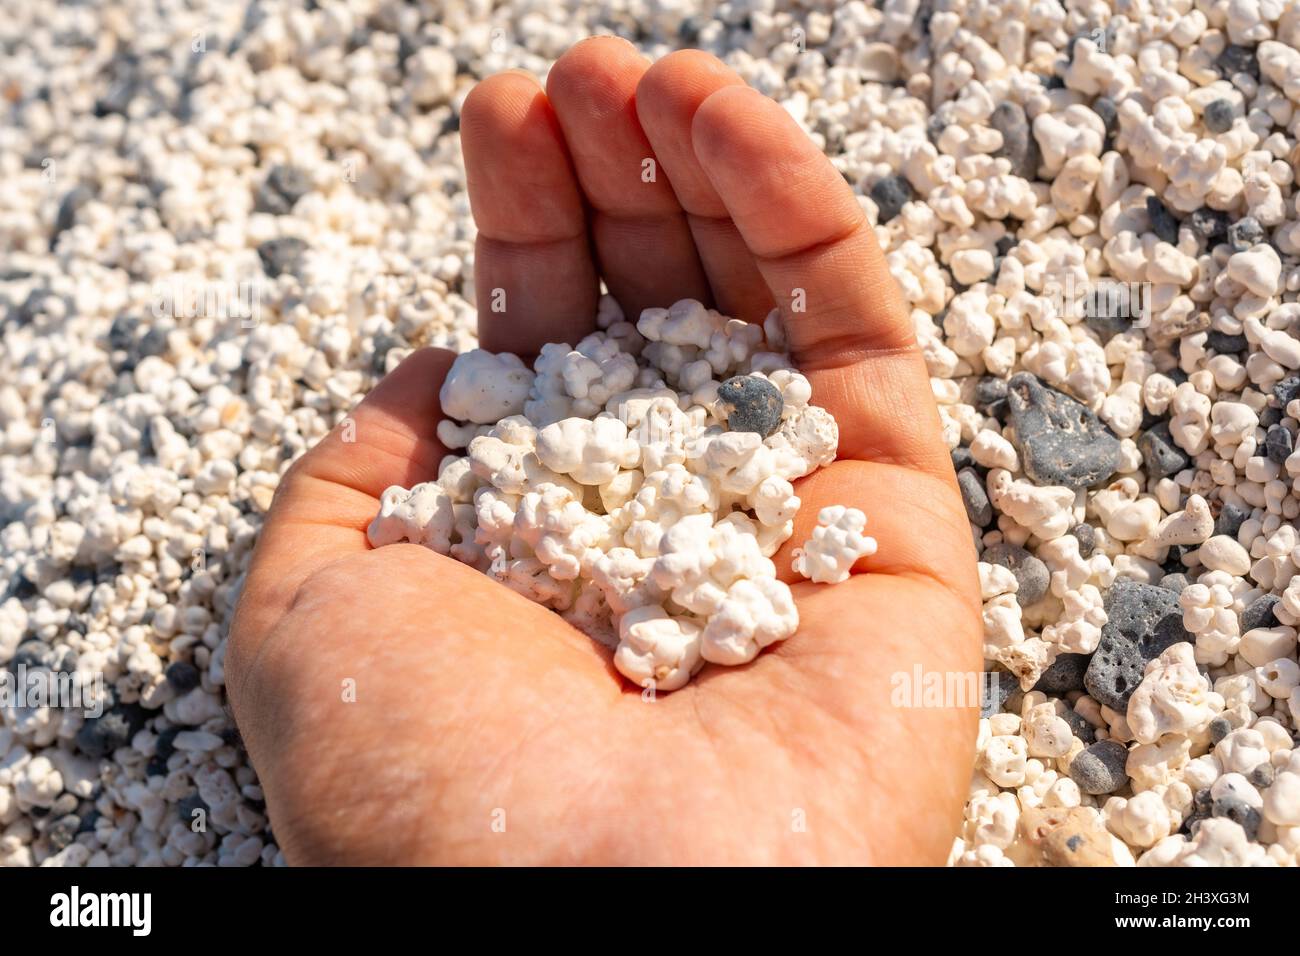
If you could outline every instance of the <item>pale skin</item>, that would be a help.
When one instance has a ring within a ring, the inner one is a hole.
[[[596,37],[570,49],[541,84],[522,72],[501,73],[478,84],[464,104],[461,130],[477,239],[476,274],[481,346],[531,356],[546,342],[574,343],[594,328],[599,276],[633,319],[644,308],[692,296],[735,317],[759,322],[774,305],[782,308],[794,359],[840,427],[839,461],[796,484],[802,502],[793,537],[775,558],[781,577],[792,585],[802,621],[797,633],[740,667],[707,666],[687,687],[652,699],[613,669],[610,654],[554,614],[448,557],[408,544],[371,549],[364,535],[384,488],[432,479],[446,450],[437,442],[438,391],[453,355],[429,348],[411,355],[352,412],[351,436],[338,427],[285,473],[265,524],[231,632],[226,663],[229,698],[265,791],[276,839],[290,862],[308,864],[942,864],[958,829],[971,770],[978,712],[973,708],[900,708],[891,701],[895,673],[981,671],[980,599],[973,543],[907,307],[852,190],[786,113],[709,55],[685,50],[651,64],[625,41]],[[839,586],[800,582],[789,559],[829,503],[864,509],[880,549]],[[504,314],[487,308],[497,288],[507,290]],[[799,288],[807,311],[791,311]]]

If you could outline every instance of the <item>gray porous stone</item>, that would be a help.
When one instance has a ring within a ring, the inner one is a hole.
[[[1084,690],[1084,677],[1089,664],[1091,655],[1085,654],[1063,653],[1058,655],[1053,663],[1043,671],[1038,681],[1034,686],[1034,690],[1062,697],[1071,692]]]
[[[1173,572],[1163,576],[1157,585],[1164,589],[1169,590],[1175,593],[1180,593],[1192,583],[1184,572]]]
[[[757,376],[746,375],[732,377],[721,384],[718,389],[718,398],[728,405],[728,426],[732,431],[755,432],[766,438],[779,428],[784,405],[781,393],[771,382]]]
[[[1122,713],[1126,710],[1129,698],[1142,679],[1146,664],[1173,644],[1193,640],[1193,636],[1185,629],[1177,594],[1170,590],[1120,577],[1105,595],[1105,608],[1109,621],[1103,626],[1100,642],[1085,674],[1085,686],[1089,694],[1100,703]]]
[[[1092,411],[1076,400],[1043,384],[1033,374],[1022,372],[1010,378],[1008,396],[1011,419],[1025,472],[1033,481],[1041,485],[1058,485],[1077,489],[1091,486],[1109,479],[1120,466],[1122,458],[1121,444]]]

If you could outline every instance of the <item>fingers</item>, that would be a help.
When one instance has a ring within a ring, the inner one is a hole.
[[[349,416],[291,467],[281,480],[254,553],[232,634],[242,634],[244,644],[261,642],[269,628],[290,605],[298,588],[311,574],[341,558],[368,550],[366,528],[377,512],[379,495],[390,485],[408,486],[435,478],[445,450],[435,437],[440,414],[438,394],[455,355],[447,350],[429,348],[415,352],[380,382]]]
[[[649,64],[627,40],[601,36],[577,44],[556,63],[547,77],[547,94],[557,114],[581,188],[591,206],[591,232],[604,281],[627,315],[634,320],[643,308],[663,305],[688,297],[711,303],[710,289],[694,247],[691,230],[657,156],[640,125],[636,103],[637,87]]]
[[[594,329],[599,290],[582,198],[554,110],[537,81],[523,72],[506,72],[481,81],[469,94],[462,109],[461,134],[471,208],[478,227],[475,260],[475,280],[481,345],[484,349],[533,355],[548,341],[574,344]]]
[[[897,462],[951,477],[951,470],[925,365],[916,347],[910,315],[861,207],[843,178],[779,105],[748,87],[725,86],[712,93],[696,111],[690,130],[694,152],[756,261],[763,278],[782,311],[792,356],[813,384],[817,402],[836,415],[842,437],[841,456]]]
[[[691,233],[718,309],[726,315],[760,323],[774,306],[774,300],[749,249],[696,156],[691,141],[691,126],[699,106],[713,93],[727,86],[744,86],[740,77],[716,58],[700,51],[682,50],[658,60],[642,77],[636,92],[637,115],[689,221]]]
[[[813,365],[830,365],[866,350],[906,348],[914,341],[909,317],[860,205],[839,173],[778,104],[748,87],[725,87],[715,92],[697,108],[690,132],[694,151],[758,264],[774,296],[789,318],[788,334],[800,360]],[[805,291],[807,312],[797,311],[795,289]]]

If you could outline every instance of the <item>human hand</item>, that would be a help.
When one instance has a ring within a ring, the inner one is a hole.
[[[559,617],[464,565],[415,544],[370,549],[365,532],[386,486],[431,480],[446,450],[437,442],[438,390],[454,356],[432,348],[415,353],[379,385],[351,416],[354,442],[337,429],[286,472],[265,525],[231,632],[226,665],[231,703],[263,785],[279,845],[294,863],[718,864],[733,863],[942,864],[957,830],[970,773],[976,721],[974,708],[899,708],[891,702],[891,675],[980,671],[980,602],[973,543],[907,308],[852,190],[786,113],[709,55],[684,50],[650,66],[629,43],[603,37],[578,44],[554,66],[544,90],[522,72],[503,73],[481,82],[464,103],[461,128],[472,204],[479,231],[475,266],[482,347],[531,356],[546,342],[575,342],[594,328],[599,275],[633,320],[642,308],[691,297],[750,322],[781,306],[794,361],[840,426],[839,460],[795,484],[802,503],[791,541],[773,558],[800,606],[801,629],[744,667],[708,667],[672,694],[646,695],[615,672],[608,653]],[[790,552],[809,537],[819,509],[833,503],[862,508],[880,550],[839,586],[802,583],[790,570]],[[506,289],[507,312],[491,312],[492,289]],[[655,161],[655,180],[642,179],[647,158]],[[801,289],[807,311],[790,310]]]

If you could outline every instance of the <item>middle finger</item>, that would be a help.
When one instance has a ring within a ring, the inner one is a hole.
[[[710,289],[698,257],[687,219],[637,118],[635,95],[638,83],[650,64],[627,41],[613,37],[598,37],[580,43],[560,58],[547,76],[547,94],[556,111],[582,188],[591,207],[590,222],[596,253],[605,282],[629,320],[635,322],[643,308],[669,305],[682,298],[694,298],[711,306]]]

